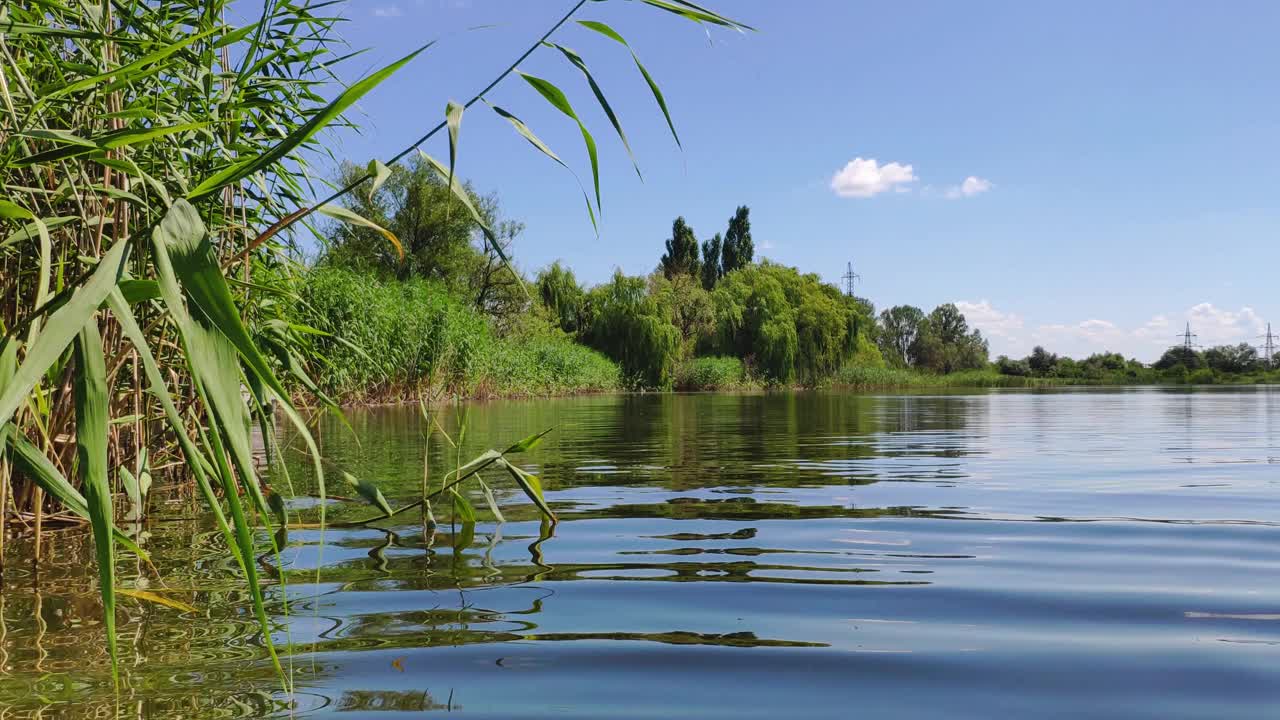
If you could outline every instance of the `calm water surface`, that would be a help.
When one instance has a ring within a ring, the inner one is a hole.
[[[556,430],[523,463],[540,474],[562,521],[551,535],[497,474],[508,522],[425,531],[415,512],[374,528],[291,531],[280,561],[264,556],[279,642],[295,644],[287,662],[297,687],[291,699],[280,691],[226,548],[189,501],[174,496],[145,538],[171,594],[201,609],[197,615],[124,598],[119,622],[125,674],[119,700],[113,699],[102,645],[90,548],[78,534],[51,539],[53,561],[8,567],[0,608],[0,718],[35,717],[420,717],[433,712],[480,718],[1050,717],[1255,718],[1280,716],[1280,391],[1250,388],[1224,391],[1111,390],[888,396],[833,394],[640,396],[489,403],[470,407],[467,454],[552,426]],[[338,467],[379,482],[394,506],[420,495],[424,447],[417,410],[381,409],[350,414],[351,430],[327,420],[320,431],[324,453]],[[122,562],[122,586],[161,589],[132,559]],[[431,443],[433,477],[454,461],[450,450]],[[289,480],[301,495],[312,481],[294,456]],[[368,509],[335,502],[330,519],[363,517]],[[315,502],[294,503],[309,518]]]

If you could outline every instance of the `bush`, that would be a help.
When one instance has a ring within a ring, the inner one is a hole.
[[[1217,381],[1214,371],[1208,368],[1200,368],[1189,373],[1186,377],[1185,383],[1198,385],[1207,384],[1213,384]]]
[[[725,390],[741,389],[749,386],[742,360],[731,357],[703,357],[689,360],[679,367],[676,374],[675,386],[677,390],[694,391]]]
[[[343,401],[387,401],[407,398],[430,388],[466,395],[520,395],[614,390],[620,386],[618,367],[597,352],[575,344],[570,336],[551,327],[548,321],[523,323],[508,336],[498,336],[485,316],[449,294],[442,286],[426,280],[386,281],[336,268],[315,268],[305,275],[299,292],[302,302],[294,306],[295,322],[310,325],[332,335],[315,340],[324,361],[307,368],[320,389]]]

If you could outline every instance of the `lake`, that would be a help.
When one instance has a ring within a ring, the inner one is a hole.
[[[268,588],[281,646],[292,641],[293,715],[300,717],[420,717],[429,712],[479,718],[990,718],[994,717],[1257,718],[1280,714],[1280,390],[1246,389],[1098,389],[894,395],[828,393],[616,396],[483,403],[469,406],[464,458],[549,427],[555,429],[536,450],[514,459],[539,474],[561,521],[551,533],[506,477],[490,476],[508,520],[425,532],[418,512],[407,512],[377,527],[293,530],[278,560],[264,551],[263,569],[286,572]],[[113,700],[100,625],[91,547],[81,532],[46,537],[57,560],[6,567],[0,614],[0,717],[68,717],[192,718],[288,716],[291,710],[265,653],[234,561],[193,500],[172,492],[144,536],[164,584],[131,557],[121,561],[122,586],[163,591],[200,609],[194,614],[122,597],[119,626],[124,686]],[[349,412],[350,428],[326,418],[318,435],[332,465],[376,482],[396,507],[420,497],[424,447],[418,409],[384,408]],[[289,478],[275,472],[272,485],[305,494],[312,482],[303,457],[289,450]],[[439,437],[431,443],[433,482],[456,461]],[[366,517],[368,506],[333,503],[330,520]],[[316,503],[299,500],[294,507],[312,518]],[[330,493],[348,492],[331,471]]]

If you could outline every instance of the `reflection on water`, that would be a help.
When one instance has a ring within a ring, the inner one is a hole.
[[[226,547],[185,497],[146,528],[161,580],[131,560],[121,564],[122,585],[159,591],[200,608],[198,616],[124,598],[118,623],[125,670],[119,699],[112,696],[92,570],[92,547],[82,535],[59,535],[38,572],[28,564],[7,567],[0,599],[0,717],[410,717],[453,712],[476,717],[847,717],[855,711],[874,717],[1280,717],[1279,393],[1249,388],[1212,392],[1139,390],[884,396],[827,394],[636,396],[481,404],[470,408],[469,453],[554,426],[549,440],[524,460],[538,472],[563,522],[552,531],[514,492],[506,494],[508,522],[428,529],[410,512],[381,527],[294,529],[284,539],[281,559],[265,556],[277,643],[293,647],[286,660],[296,691],[281,693]],[[395,505],[419,494],[423,448],[417,411],[381,409],[351,413],[352,432],[330,421],[319,432],[327,458],[378,483]],[[330,518],[365,517],[368,510],[334,504]],[[307,492],[307,470],[300,462],[290,473],[296,491]],[[433,467],[452,462],[433,446]],[[314,515],[314,503],[297,502],[303,516]]]

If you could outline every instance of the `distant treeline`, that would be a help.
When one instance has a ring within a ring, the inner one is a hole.
[[[1081,360],[1055,354],[1038,345],[1028,357],[1017,360],[1001,355],[995,362],[995,367],[1004,376],[1082,380],[1103,383],[1139,384],[1161,383],[1194,384],[1271,382],[1280,380],[1280,355],[1269,359],[1261,356],[1248,342],[1235,345],[1223,345],[1201,350],[1179,346],[1168,349],[1157,362],[1149,365],[1117,353],[1097,353]]]
[[[756,257],[749,207],[737,207],[723,229],[701,243],[686,219],[677,216],[665,241],[655,240],[655,269],[644,276],[617,272],[605,282],[587,287],[561,261],[528,277],[521,277],[504,262],[524,226],[502,218],[497,198],[472,193],[473,203],[496,234],[497,248],[485,241],[468,215],[451,206],[450,192],[428,167],[397,167],[374,194],[352,197],[353,210],[395,233],[405,249],[401,259],[376,229],[346,223],[327,228],[321,254],[304,280],[296,319],[332,335],[315,339],[324,362],[310,368],[320,389],[353,400],[396,399],[427,387],[474,396],[631,389],[734,389],[784,385],[868,387],[943,386],[1020,386],[1054,384],[1243,381],[1263,374],[1264,364],[1248,346],[1214,348],[1184,356],[1174,349],[1152,367],[1110,352],[1075,361],[1037,348],[1027,359],[989,358],[988,343],[953,303],[928,311],[902,304],[877,313],[869,299],[850,296],[814,274]],[[347,176],[362,171],[349,165]]]

